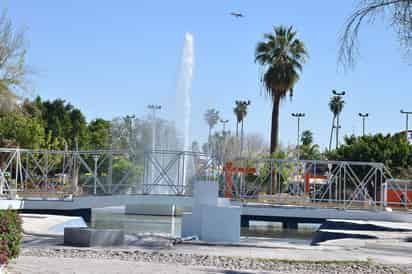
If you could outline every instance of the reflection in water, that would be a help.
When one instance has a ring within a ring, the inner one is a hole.
[[[93,209],[92,214],[92,220],[90,226],[94,228],[122,229],[127,233],[141,233],[145,232],[158,233],[165,233],[180,236],[181,226],[181,217],[155,216],[131,215],[125,215],[124,211],[124,207],[112,207],[114,208],[97,209]]]
[[[171,234],[175,236],[180,236],[181,230],[181,217],[153,216],[131,215],[124,215],[124,207],[111,207],[113,208],[97,209],[92,210],[92,219],[90,226],[94,228],[123,229],[126,233],[141,233],[145,232],[158,233],[164,233]],[[266,222],[258,222],[250,221],[250,227],[241,229],[241,236],[248,237],[260,237],[269,238],[278,241],[284,241],[305,244],[309,244],[314,232],[315,232],[319,225],[305,224],[299,224],[299,230],[288,229],[286,230],[282,229],[281,224]]]

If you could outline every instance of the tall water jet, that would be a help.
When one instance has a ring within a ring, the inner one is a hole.
[[[181,60],[179,71],[177,79],[176,96],[177,101],[176,106],[176,127],[180,137],[178,150],[186,151],[191,150],[190,133],[191,109],[191,93],[194,64],[194,41],[192,33],[185,33],[184,44]],[[188,167],[187,161],[183,160],[183,164],[185,167],[183,170],[183,183],[185,186]]]

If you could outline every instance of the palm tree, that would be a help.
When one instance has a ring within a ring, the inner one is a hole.
[[[302,133],[301,139],[302,145],[309,145],[313,143],[313,133],[309,130],[304,130]]]
[[[210,148],[211,135],[213,127],[217,124],[220,118],[219,115],[219,111],[216,110],[212,108],[213,109],[210,109],[206,110],[204,117],[207,124],[208,124],[209,128],[208,140],[209,146]]]
[[[251,104],[250,100],[246,101],[236,101],[236,106],[235,110],[237,109],[237,114],[236,111],[235,111],[237,118],[237,132],[238,130],[238,124],[241,123],[241,132],[240,151],[240,157],[242,154],[243,149],[244,125],[244,120],[247,114],[247,109],[250,104]]]
[[[301,158],[307,160],[315,160],[320,159],[321,155],[318,145],[313,143],[314,137],[313,139],[313,134],[310,130],[306,130],[302,132],[301,140],[302,144],[301,148],[300,146],[301,152]]]
[[[238,130],[239,124],[242,120],[243,119],[242,114],[241,105],[238,103],[241,101],[236,101],[235,103],[236,105],[233,110],[236,117],[236,137],[238,137]]]
[[[331,150],[332,145],[332,141],[333,131],[336,127],[336,148],[338,147],[338,143],[339,135],[338,137],[339,125],[339,116],[343,109],[345,103],[341,96],[337,95],[331,97],[331,99],[329,103],[329,108],[333,115],[331,131],[330,137],[329,150]],[[335,124],[336,121],[336,126]]]
[[[272,111],[271,140],[270,150],[271,154],[275,152],[278,144],[279,120],[279,115],[280,103],[288,94],[292,97],[293,93],[293,89],[298,80],[305,61],[308,55],[303,42],[296,38],[297,32],[291,27],[278,26],[273,28],[273,32],[264,34],[264,41],[258,43],[255,52],[255,62],[259,63],[263,69],[261,77],[261,81],[266,90],[266,94],[272,99],[273,106]]]

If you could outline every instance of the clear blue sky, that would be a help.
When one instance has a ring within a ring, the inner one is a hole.
[[[342,117],[343,133],[361,133],[361,121],[357,115],[359,111],[372,113],[366,128],[371,132],[395,132],[404,128],[404,121],[398,111],[402,108],[412,110],[411,67],[403,58],[394,33],[379,21],[374,25],[363,28],[361,42],[361,57],[354,71],[346,73],[339,71],[337,66],[338,34],[342,29],[344,21],[352,9],[354,2],[325,0],[309,1],[238,0],[182,1],[151,0],[93,1],[70,0],[64,1],[47,0],[37,1],[14,0],[2,2],[16,26],[27,27],[28,51],[28,61],[36,73],[33,83],[36,93],[47,99],[63,98],[80,108],[86,115],[88,120],[98,117],[110,118],[127,114],[147,115],[147,104],[156,103],[164,105],[160,116],[168,119],[174,100],[177,72],[185,32],[192,32],[195,40],[195,68],[193,86],[193,116],[192,135],[203,142],[208,132],[203,119],[204,110],[211,107],[219,109],[224,117],[230,119],[233,130],[235,121],[232,109],[236,99],[250,99],[252,103],[245,124],[246,132],[259,132],[269,141],[271,104],[260,92],[258,80],[258,68],[254,61],[254,48],[264,32],[269,32],[274,24],[294,25],[299,32],[299,37],[306,43],[310,56],[297,87],[293,101],[284,101],[281,112],[280,138],[284,144],[295,143],[296,123],[290,116],[290,112],[304,112],[308,115],[303,122],[303,129],[311,129],[315,135],[315,141],[325,146],[328,142],[331,118],[328,106],[329,97],[332,89],[347,90],[346,104]],[[242,19],[236,19],[228,15],[231,10],[241,11],[247,16]]]

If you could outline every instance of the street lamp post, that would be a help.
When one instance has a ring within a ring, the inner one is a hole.
[[[339,129],[341,128],[339,123],[341,122],[339,120],[340,116],[338,112],[336,119],[336,149],[338,148],[339,142]],[[335,91],[337,90],[332,90],[332,93],[336,96],[341,97],[345,95],[346,93],[345,91],[339,92]]]
[[[94,165],[93,178],[94,178],[93,193],[95,195],[97,195],[97,175],[98,177],[97,171],[98,165],[99,155],[93,155],[92,157],[94,161]]]
[[[226,142],[226,125],[229,121],[227,118],[226,120],[220,119],[220,123],[222,123],[222,127],[223,143],[221,145],[222,147],[220,148],[221,154],[221,158],[223,163],[225,160],[225,156]]]
[[[154,153],[154,151],[156,147],[156,111],[160,110],[161,109],[161,105],[150,104],[149,106],[148,104],[148,109],[152,111],[152,153]],[[152,164],[150,169],[150,173],[149,178],[151,178],[151,183],[153,183],[155,174],[154,173],[154,164]],[[155,155],[155,154],[152,154],[152,158]]]
[[[400,113],[405,115],[406,116],[405,131],[406,140],[408,140],[408,127],[409,119],[409,115],[412,114],[412,112],[410,111],[405,111],[402,109],[401,108]]]
[[[363,118],[362,119],[362,133],[363,131],[362,135],[365,136],[365,121],[366,119],[369,115],[369,113],[358,113],[359,117]]]
[[[297,158],[299,161],[300,155],[300,119],[304,117],[305,117],[305,113],[292,113],[291,116],[297,118]]]
[[[156,134],[156,111],[161,109],[161,105],[157,105],[151,104],[147,106],[152,112],[152,150],[155,150]]]
[[[226,125],[229,121],[230,120],[225,120],[221,119],[220,122],[222,123],[223,131],[224,136],[226,132]]]

